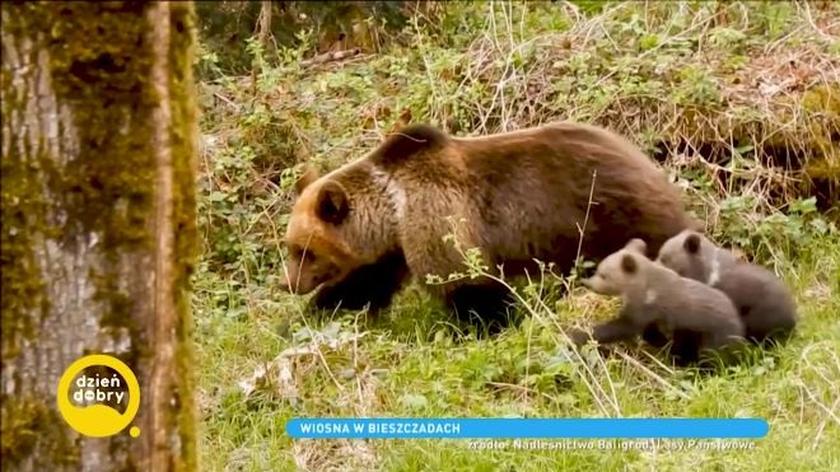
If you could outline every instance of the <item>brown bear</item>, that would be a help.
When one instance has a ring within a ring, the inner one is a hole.
[[[592,277],[583,280],[583,284],[598,294],[622,296],[623,304],[617,317],[594,328],[592,337],[601,344],[627,340],[643,333],[646,328],[652,325],[661,326],[663,330],[677,336],[681,333],[694,333],[697,338],[697,353],[681,352],[675,359],[680,365],[698,361],[705,350],[717,350],[740,342],[744,334],[744,327],[732,302],[723,292],[695,280],[683,277],[667,267],[652,261],[645,256],[646,244],[641,239],[633,239],[625,247],[601,261]],[[573,331],[572,338],[577,345],[583,342],[590,336],[580,331]]]
[[[685,230],[667,241],[660,249],[657,261],[682,275],[707,284],[726,293],[735,304],[746,326],[746,337],[757,344],[774,343],[786,340],[794,329],[797,321],[796,306],[790,291],[776,275],[763,267],[739,260],[735,254],[716,245],[700,233],[690,230]]]
[[[581,238],[580,253],[584,258],[598,260],[621,248],[631,237],[645,238],[654,252],[669,238],[696,223],[685,214],[680,192],[640,150],[614,133],[598,127],[566,121],[518,131],[475,138],[454,138],[429,125],[413,124],[392,135],[368,155],[320,177],[308,171],[300,180],[285,239],[290,254],[286,267],[288,290],[302,295],[320,287],[314,301],[318,307],[357,309],[367,305],[374,309],[386,306],[409,275],[425,283],[428,274],[442,276],[465,271],[463,249],[477,248],[488,267],[507,276],[539,271],[534,259],[553,264],[561,273],[573,268]],[[489,279],[480,277],[427,286],[459,314],[488,322],[506,314],[508,290]]]

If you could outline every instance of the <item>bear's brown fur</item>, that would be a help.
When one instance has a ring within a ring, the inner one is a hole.
[[[524,130],[476,138],[454,138],[428,125],[411,125],[391,136],[370,154],[318,178],[311,174],[302,178],[285,237],[291,255],[286,268],[290,291],[304,294],[321,286],[314,303],[327,308],[341,301],[344,308],[358,308],[369,302],[374,309],[388,304],[409,273],[423,282],[429,274],[444,276],[464,270],[463,255],[447,235],[452,234],[461,248],[477,248],[492,271],[502,264],[505,276],[536,270],[534,259],[555,263],[560,272],[572,268],[578,251],[580,229],[584,229],[581,256],[598,260],[621,248],[630,238],[645,238],[654,254],[665,240],[694,224],[685,214],[679,192],[641,151],[626,140],[602,128],[567,121]],[[427,286],[463,315],[473,310],[485,321],[505,311],[505,290],[499,284],[480,278]],[[588,198],[594,180],[591,206]]]

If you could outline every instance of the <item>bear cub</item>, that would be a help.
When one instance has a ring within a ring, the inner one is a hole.
[[[706,237],[695,231],[685,230],[667,241],[661,248],[656,261],[683,276],[699,281],[722,291],[733,301],[745,326],[747,339],[760,344],[770,341],[779,342],[789,337],[797,322],[796,307],[791,293],[781,280],[770,271],[760,266],[746,262],[739,261],[733,253],[717,246]]]
[[[667,333],[671,333],[675,338],[685,335],[696,336],[698,353],[681,352],[674,361],[682,365],[698,360],[703,350],[717,350],[738,342],[744,336],[744,327],[732,302],[723,292],[691,279],[682,277],[672,270],[654,262],[645,256],[647,245],[643,240],[636,238],[627,243],[625,247],[604,259],[597,267],[595,275],[582,281],[584,285],[599,294],[622,296],[623,304],[617,317],[594,328],[592,338],[603,344],[631,339],[643,333],[645,327],[654,324]],[[579,345],[584,343],[590,336],[586,333],[577,330],[571,338]]]

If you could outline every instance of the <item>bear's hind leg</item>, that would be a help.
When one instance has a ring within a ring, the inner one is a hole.
[[[642,339],[648,344],[656,348],[663,348],[669,341],[668,337],[661,331],[656,323],[651,323],[645,327],[642,334]]]
[[[673,340],[669,352],[674,362],[677,366],[684,367],[695,364],[699,361],[701,345],[703,336],[698,332],[687,330],[675,330],[673,334]]]

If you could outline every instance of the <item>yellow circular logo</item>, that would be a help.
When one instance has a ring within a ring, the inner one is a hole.
[[[94,437],[104,437],[117,434],[130,424],[139,409],[140,401],[140,388],[136,377],[129,367],[119,359],[108,355],[97,354],[82,357],[71,364],[65,371],[58,384],[57,397],[58,409],[71,428],[84,435]],[[94,375],[89,374],[87,369],[108,368],[113,373],[104,375],[98,372]],[[130,429],[131,436],[136,437],[140,430],[135,426]]]

